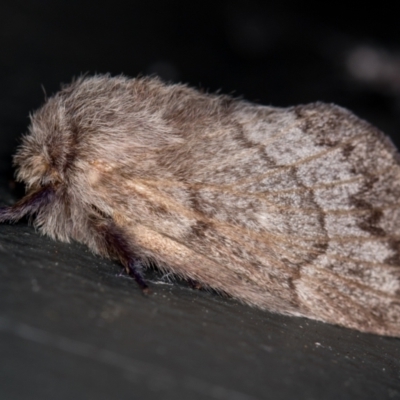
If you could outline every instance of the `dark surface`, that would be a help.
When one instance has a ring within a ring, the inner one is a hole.
[[[146,398],[241,399],[288,398],[307,399],[355,399],[400,398],[400,340],[369,335],[304,319],[284,317],[262,312],[212,294],[192,290],[179,285],[164,282],[156,276],[151,280],[153,293],[150,297],[143,296],[132,279],[119,275],[120,268],[114,263],[95,258],[82,245],[57,243],[36,234],[32,228],[22,224],[15,226],[0,226],[1,259],[0,278],[0,391],[4,399],[72,399]]]
[[[400,399],[400,339],[378,337],[312,321],[269,314],[207,292],[197,291],[154,272],[149,272],[152,295],[143,296],[132,279],[120,274],[121,268],[115,263],[93,256],[83,245],[58,243],[41,236],[24,221],[16,225],[0,225],[0,399],[263,399]],[[60,85],[83,72],[124,73],[133,76],[139,73],[156,73],[168,80],[188,82],[193,85],[242,96],[253,101],[281,106],[320,100],[338,103],[349,108],[387,132],[397,144],[400,125],[400,54],[397,12],[377,7],[370,10],[332,9],[325,13],[326,3],[305,5],[301,2],[238,2],[189,4],[176,2],[114,2],[103,6],[87,1],[38,0],[34,2],[4,2],[0,4],[0,87],[0,203],[10,204],[23,193],[13,180],[11,158],[22,132],[26,131],[29,113],[43,102],[42,84],[51,95]]]

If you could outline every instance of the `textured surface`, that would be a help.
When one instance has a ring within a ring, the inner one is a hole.
[[[271,315],[210,294],[191,290],[183,286],[152,283],[153,295],[147,298],[142,296],[133,280],[119,276],[120,266],[91,255],[83,245],[57,243],[39,235],[22,221],[16,226],[0,225],[0,398],[9,399],[172,399],[322,399],[400,399],[400,345],[398,340],[369,335],[308,320]],[[331,7],[326,13],[326,3],[307,4],[293,1],[263,1],[191,2],[146,1],[142,2],[118,0],[94,7],[92,0],[43,0],[33,2],[1,1],[0,48],[0,202],[9,204],[24,193],[13,190],[11,158],[22,132],[26,131],[29,113],[45,101],[41,84],[49,95],[59,89],[60,82],[68,82],[83,72],[120,74],[157,73],[166,78],[241,96],[249,100],[281,107],[317,101],[332,102],[348,108],[380,128],[399,144],[400,118],[398,107],[400,94],[396,54],[399,41],[398,11],[389,7]],[[365,56],[383,63],[381,74],[371,74]]]
[[[83,246],[61,244],[36,234],[33,229],[22,223],[15,226],[0,225],[1,262],[0,271],[0,392],[2,398],[17,399],[64,399],[153,398],[232,399],[243,400],[272,398],[289,400],[295,393],[297,399],[353,399],[400,398],[400,349],[397,339],[378,337],[303,319],[278,316],[255,310],[215,295],[161,282],[156,276],[152,281],[153,295],[147,298],[142,296],[133,280],[119,275],[120,269],[117,265],[92,256]]]

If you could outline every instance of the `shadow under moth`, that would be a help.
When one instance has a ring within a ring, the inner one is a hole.
[[[144,291],[147,287],[142,270],[151,263],[163,270],[263,309],[282,314],[306,317],[371,333],[400,337],[400,158],[391,141],[377,129],[339,106],[319,103],[283,108],[261,106],[227,96],[202,93],[181,84],[167,85],[155,78],[133,78],[100,76],[79,79],[64,87],[32,115],[30,128],[14,158],[18,180],[25,183],[28,194],[14,205],[0,210],[0,222],[14,222],[25,216],[35,216],[34,224],[42,233],[63,241],[75,240],[84,243],[96,254],[119,260]]]

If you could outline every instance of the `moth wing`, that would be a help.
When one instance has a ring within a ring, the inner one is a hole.
[[[398,155],[394,147],[381,132],[342,108],[320,103],[286,109],[271,108],[239,103],[236,108],[215,124],[195,126],[187,133],[184,144],[164,149],[154,160],[154,169],[163,171],[162,176],[131,177],[128,173],[120,184],[126,188],[126,201],[116,213],[121,216],[121,222],[141,249],[143,257],[154,261],[163,268],[265,309],[286,314],[304,316],[369,332],[400,336],[400,208],[398,202],[400,191],[400,168]]]

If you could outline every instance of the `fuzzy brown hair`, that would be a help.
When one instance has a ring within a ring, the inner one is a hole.
[[[0,221],[15,221],[26,215],[36,215],[35,224],[41,232],[61,241],[75,240],[86,244],[94,253],[119,260],[144,290],[147,286],[141,268],[152,261],[160,268],[258,307],[287,315],[302,316],[382,335],[400,336],[400,169],[398,153],[388,139],[375,128],[338,106],[319,103],[286,108],[260,106],[226,96],[205,94],[183,85],[166,85],[156,78],[129,79],[125,77],[94,76],[78,79],[51,98],[31,117],[31,125],[14,159],[18,178],[27,186],[27,195],[14,206],[0,210]]]

